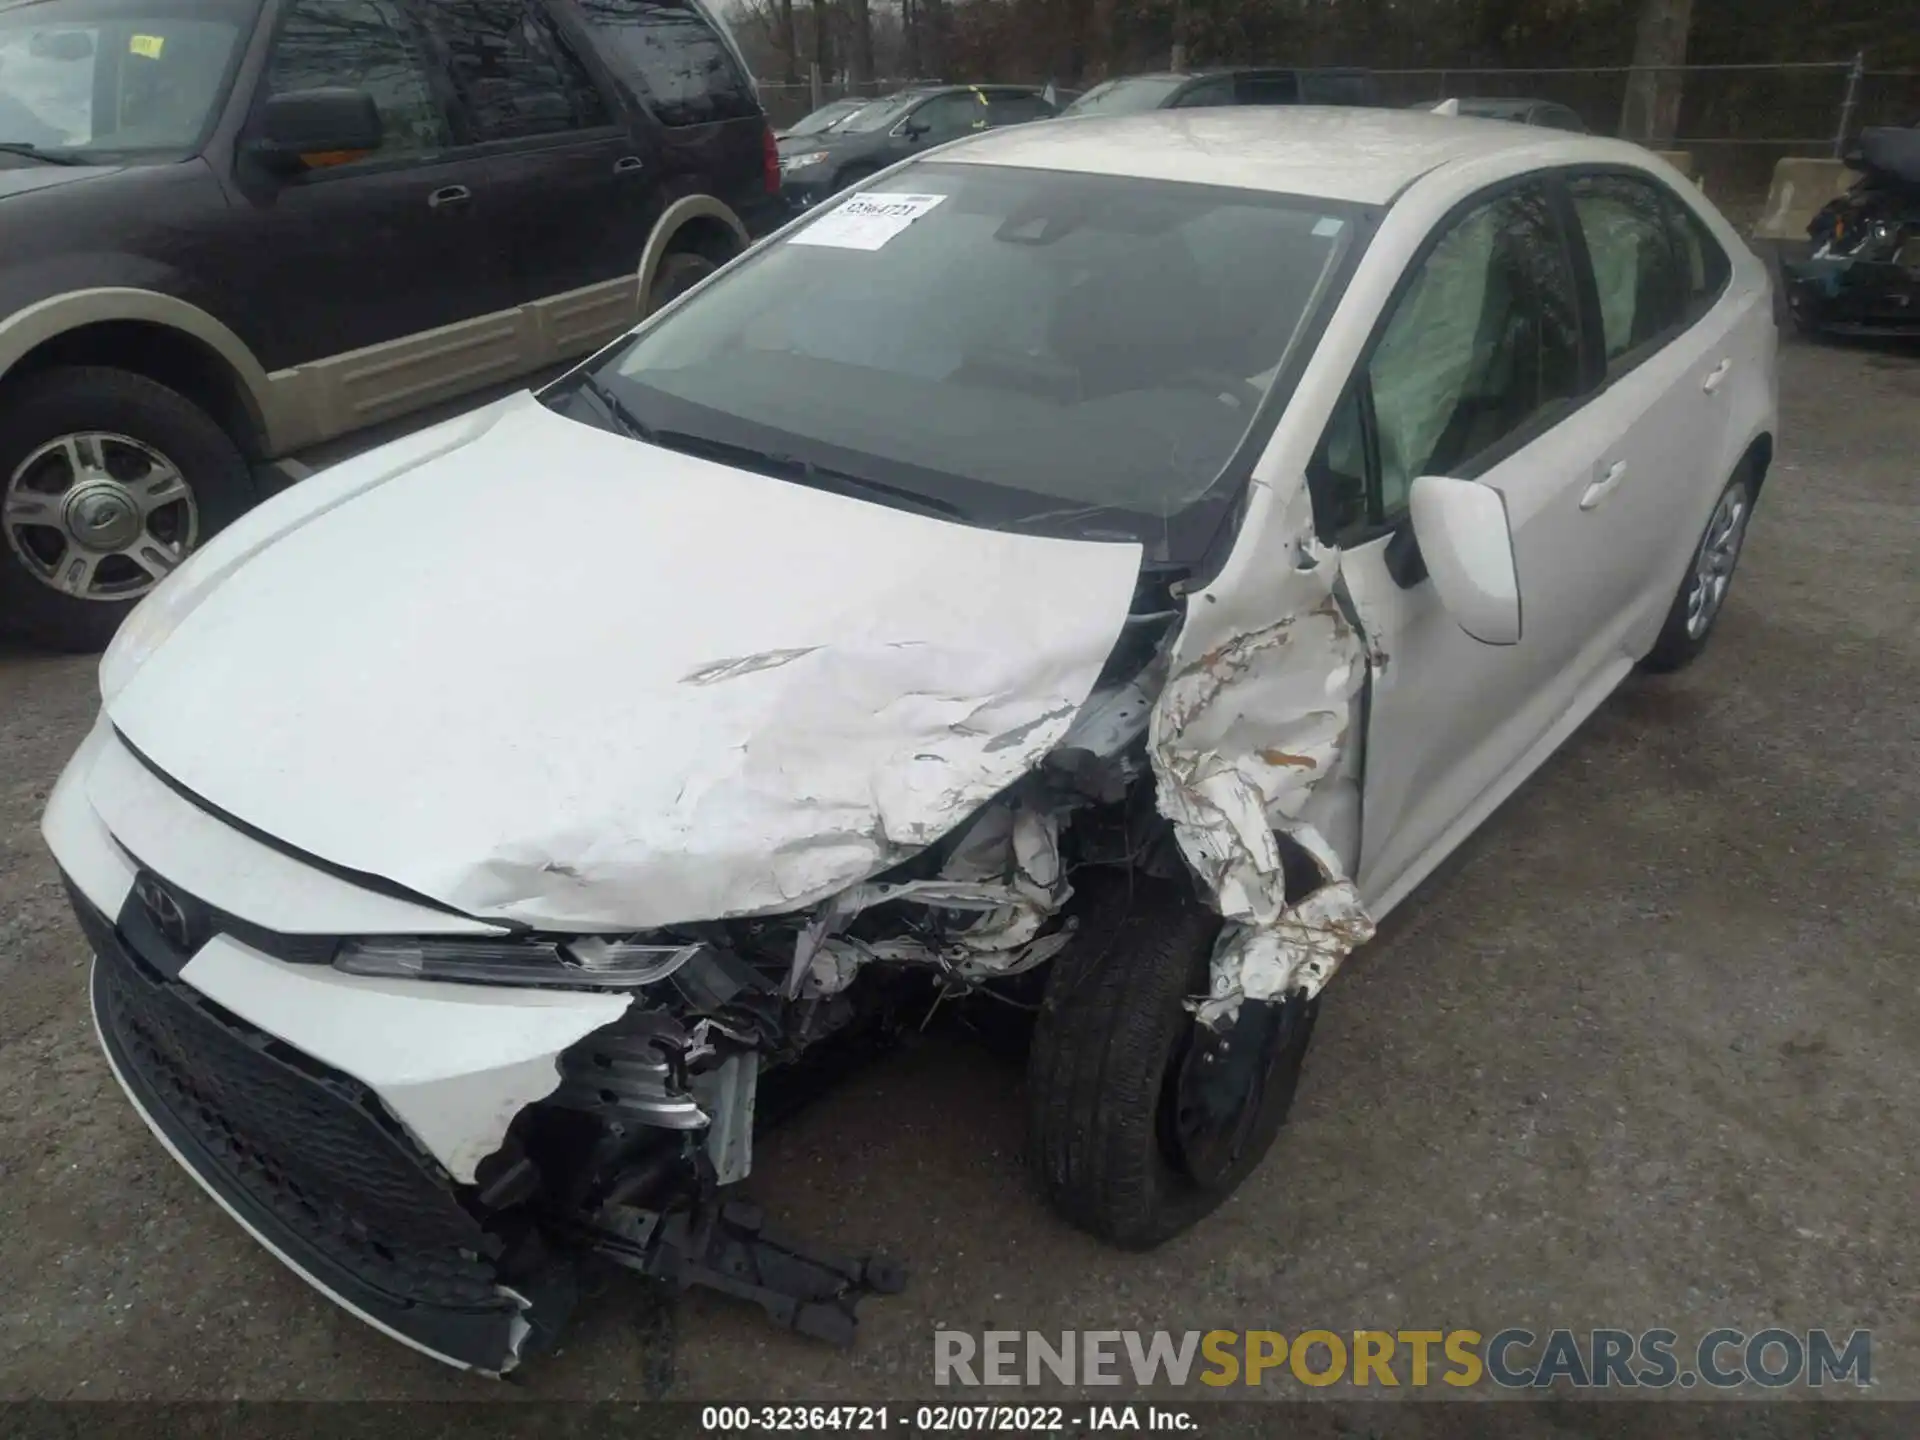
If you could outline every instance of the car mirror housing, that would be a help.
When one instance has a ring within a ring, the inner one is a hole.
[[[370,93],[353,87],[329,87],[286,92],[267,99],[255,137],[248,143],[248,151],[277,169],[319,168],[359,158],[379,148],[383,138],[383,123]]]
[[[1504,495],[1481,482],[1423,475],[1414,481],[1411,491],[1411,520],[1422,558],[1444,608],[1470,637],[1492,646],[1518,643],[1522,630],[1522,610],[1511,531]]]

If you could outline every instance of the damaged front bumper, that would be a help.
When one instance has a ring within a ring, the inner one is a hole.
[[[114,1074],[142,1119],[179,1163],[260,1243],[329,1298],[393,1338],[446,1363],[495,1375],[511,1369],[550,1305],[564,1308],[565,1295],[517,1290],[503,1277],[503,1247],[460,1203],[443,1174],[411,1144],[364,1085],[278,1043],[135,957],[115,924],[75,891],[75,910],[95,954],[89,989],[96,1029]]]

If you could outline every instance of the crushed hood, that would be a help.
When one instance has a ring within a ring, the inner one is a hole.
[[[616,930],[798,908],[828,896],[936,839],[1029,769],[1064,733],[1118,637],[1138,574],[1138,546],[1026,537],[957,525],[660,450],[565,419],[524,396],[476,436],[299,523],[229,572],[158,641],[107,702],[111,721],[150,762],[203,800],[283,842],[332,863],[383,877],[471,914],[549,928]]]

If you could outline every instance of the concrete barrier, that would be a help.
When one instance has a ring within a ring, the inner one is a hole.
[[[1809,222],[1827,202],[1845,193],[1857,176],[1838,160],[1786,157],[1777,162],[1765,208],[1753,231],[1753,239],[1775,241],[1805,241]]]

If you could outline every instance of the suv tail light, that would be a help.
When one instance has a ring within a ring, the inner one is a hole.
[[[765,189],[769,195],[777,195],[781,187],[780,159],[776,139],[770,124],[763,132],[763,168]]]

